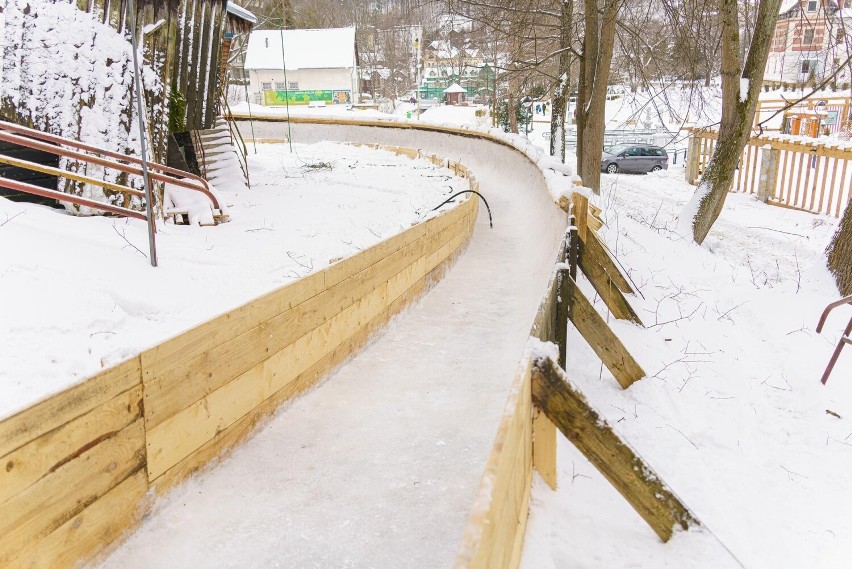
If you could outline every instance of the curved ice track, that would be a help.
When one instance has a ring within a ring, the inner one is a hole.
[[[106,567],[387,567],[451,567],[495,436],[502,409],[546,285],[566,223],[566,215],[554,205],[539,167],[510,146],[483,138],[408,128],[292,123],[293,140],[304,143],[326,140],[375,143],[415,148],[461,162],[474,173],[494,215],[494,229],[489,228],[486,210],[481,207],[471,244],[438,285],[396,319],[368,346],[316,388],[280,412],[256,435],[220,465],[189,481],[165,498],[132,537],[102,564]],[[284,122],[254,122],[254,136],[259,139],[280,139],[287,132]]]

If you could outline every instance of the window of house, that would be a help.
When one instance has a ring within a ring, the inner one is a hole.
[[[807,11],[809,12],[813,12],[817,11],[818,0],[811,0],[808,2]]]
[[[804,34],[803,43],[806,44],[812,44],[814,39],[814,30],[813,28],[809,28],[804,30]]]
[[[291,82],[293,81],[289,82],[289,89],[292,90],[297,90],[299,89],[299,85],[298,82]]]
[[[279,91],[284,90],[286,90],[286,86],[284,82],[276,82],[275,85],[275,89]]]
[[[272,82],[262,82],[261,87],[262,85],[262,90],[272,90]]]
[[[801,67],[801,74],[809,74],[816,69],[816,60],[803,60]]]

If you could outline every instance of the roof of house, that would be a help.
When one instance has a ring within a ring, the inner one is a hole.
[[[253,25],[257,23],[257,17],[253,13],[246,9],[232,2],[228,1],[227,4],[227,12],[252,24]]]
[[[274,30],[262,30],[254,31],[250,34],[245,61],[244,69],[282,69],[284,62],[282,55],[282,33],[283,35],[283,50],[286,60],[286,69],[351,68],[355,66],[355,27],[347,28],[315,29]]]
[[[457,83],[453,83],[453,84],[442,92],[447,93],[466,93],[467,91],[459,85]]]

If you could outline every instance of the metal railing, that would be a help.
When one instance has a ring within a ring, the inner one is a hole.
[[[0,120],[0,140],[37,150],[133,175],[142,176],[142,162],[139,158],[100,148],[74,140],[21,126],[14,123]],[[139,219],[148,219],[140,212],[58,191],[42,188],[22,182],[0,177],[0,187],[41,196]],[[204,179],[189,173],[154,162],[148,162],[149,175],[151,179],[202,193],[211,201],[214,210],[221,210],[220,204]],[[0,155],[0,162],[20,168],[41,172],[101,187],[125,194],[144,197],[144,192],[127,186],[28,161]]]
[[[250,187],[249,171],[247,161],[247,148],[243,138],[233,119],[230,107],[226,97],[221,96],[221,104],[224,108],[223,117],[228,127],[232,143],[238,157],[238,161],[246,179],[247,185]]]
[[[852,332],[852,319],[851,317],[835,349],[823,375],[821,381],[825,385],[836,363],[843,348],[847,344],[852,344],[852,338],[849,337]],[[850,295],[830,304],[824,309],[816,329],[817,334],[821,332],[829,314],[834,309],[846,305],[852,305],[852,295]]]

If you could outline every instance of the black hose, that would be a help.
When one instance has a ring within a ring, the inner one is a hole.
[[[435,211],[439,209],[439,208],[453,200],[456,197],[462,194],[469,193],[473,193],[477,195],[481,198],[485,205],[487,209],[489,217],[489,224],[492,229],[493,227],[493,223],[491,211],[487,201],[482,194],[477,191],[473,190],[464,190],[452,195],[432,210],[430,211]]]

